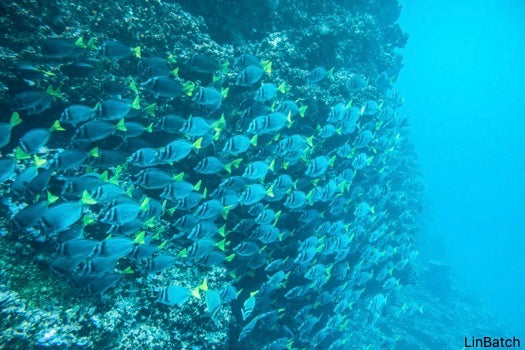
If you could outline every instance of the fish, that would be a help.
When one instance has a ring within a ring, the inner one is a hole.
[[[360,153],[356,155],[352,161],[352,165],[356,170],[360,170],[367,166],[370,166],[374,158],[373,156],[369,157],[366,153]]]
[[[314,247],[310,247],[312,248],[301,249],[299,253],[294,260],[294,263],[299,264],[303,264],[308,263],[313,260],[318,250]]]
[[[160,198],[166,199],[174,202],[182,199],[186,198],[190,193],[198,188],[200,189],[200,185],[193,185],[185,181],[177,181],[175,182],[170,182],[167,186],[163,188],[163,192],[160,194]]]
[[[206,293],[206,299],[205,297],[206,306],[206,310],[205,310],[210,316],[210,317],[214,322],[217,325],[218,321],[217,317],[221,307],[221,301],[219,293],[215,290],[209,289]]]
[[[38,80],[42,78],[47,75],[50,76],[54,74],[54,73],[46,71],[30,64],[20,63],[15,66],[14,69],[19,77],[26,81],[33,81]]]
[[[342,127],[336,129],[334,125],[330,124],[327,124],[318,130],[318,136],[324,139],[327,139],[331,137],[336,134],[342,135]]]
[[[95,111],[91,107],[84,105],[71,105],[64,110],[61,114],[59,119],[60,123],[70,124],[74,127],[76,127],[80,124],[84,123],[91,120],[95,118]]]
[[[221,107],[222,99],[227,97],[228,92],[228,88],[224,89],[220,91],[212,87],[198,87],[192,96],[192,101],[198,104],[208,108],[212,110],[216,110]]]
[[[379,110],[378,117],[378,118],[382,120],[383,121],[391,121],[396,116],[396,112],[391,106],[385,105]]]
[[[221,304],[227,304],[236,299],[237,297],[237,289],[233,286],[231,285],[227,285],[218,291],[221,302]]]
[[[99,276],[111,271],[114,270],[118,260],[118,258],[112,257],[111,258],[105,257],[91,257],[86,261],[81,263],[76,267],[75,273],[81,277]],[[87,276],[81,276],[85,274]]]
[[[289,90],[285,83],[283,83],[277,87],[271,83],[266,83],[261,85],[255,93],[254,100],[258,102],[264,102],[273,101],[276,97],[278,91],[284,94]]]
[[[16,161],[13,159],[0,159],[0,184],[12,177],[15,173]]]
[[[83,124],[76,129],[75,133],[72,138],[72,140],[79,141],[83,140],[91,142],[102,140],[107,138],[113,134],[117,130],[124,130],[124,124],[122,123],[115,125],[109,122],[98,120],[93,120]]]
[[[274,226],[269,224],[264,224],[259,226],[253,231],[252,236],[253,238],[258,240],[264,244],[270,244],[280,240],[281,236],[280,230]]]
[[[182,116],[173,114],[169,114],[164,116],[157,120],[154,124],[155,129],[161,130],[168,133],[172,134],[176,134],[180,132],[180,130],[186,121]]]
[[[48,57],[60,59],[77,57],[83,54],[84,50],[80,47],[71,42],[65,40],[61,38],[46,38],[42,43],[42,54]]]
[[[98,204],[108,204],[112,201],[123,197],[127,194],[122,188],[116,185],[109,183],[104,183],[88,191],[82,192],[82,197],[89,197],[85,195],[88,193],[91,198],[84,199],[90,202],[94,201]]]
[[[279,131],[285,127],[287,123],[290,123],[290,119],[285,115],[279,112],[273,112],[267,115],[258,116],[251,121],[247,130],[248,133],[256,134],[261,135],[267,134],[274,133]]]
[[[276,213],[274,210],[270,209],[264,209],[259,212],[254,220],[258,223],[261,224],[269,224],[273,221],[280,216],[281,213],[279,212]],[[251,210],[253,208],[256,206],[252,206]]]
[[[264,266],[265,265],[267,261],[266,255],[265,253],[261,254],[259,252],[255,254],[248,257],[248,260],[246,264],[247,267],[253,270],[257,270]]]
[[[0,149],[4,147],[10,143],[11,139],[11,129],[22,122],[18,113],[14,112],[11,116],[10,121],[9,123],[0,123]]]
[[[242,315],[243,321],[245,321],[250,317],[254,310],[256,305],[256,301],[255,296],[250,296],[249,298],[244,301],[242,309]]]
[[[363,130],[357,135],[352,144],[356,149],[360,149],[365,147],[369,144],[373,137],[373,133],[371,131],[367,130]]]
[[[201,193],[195,192],[191,192],[190,194],[185,197],[174,202],[174,208],[180,210],[191,210],[198,206],[202,200],[203,196]]]
[[[150,168],[143,170],[136,174],[134,183],[140,186],[145,189],[162,189],[166,187],[175,180],[173,176],[159,169],[155,168]]]
[[[179,253],[179,256],[183,256],[187,255],[187,257],[195,259],[200,259],[204,256],[210,253],[216,247],[216,243],[212,240],[208,238],[204,238],[195,241],[191,246]]]
[[[137,58],[141,58],[141,51],[140,47],[131,48],[127,46],[121,42],[116,40],[107,40],[102,46],[101,50],[101,54],[105,57],[109,58],[111,60],[115,60],[127,58],[131,56],[135,56]]]
[[[335,158],[329,158],[325,156],[318,156],[308,162],[307,169],[305,173],[306,176],[315,178],[320,176],[324,174],[329,166],[333,166],[333,164],[335,160]]]
[[[16,213],[12,218],[10,222],[12,227],[15,232],[19,232],[34,226],[38,222],[42,215],[48,208],[49,203],[45,200],[32,204],[28,205]]]
[[[361,218],[365,217],[367,214],[371,212],[374,213],[374,208],[369,205],[368,203],[363,201],[358,204],[355,209],[354,214],[356,217]]]
[[[178,80],[165,76],[155,76],[142,83],[141,82],[141,86],[152,94],[156,98],[165,98],[169,99],[185,95],[191,96],[194,88],[194,84],[190,82],[187,82],[183,84]]]
[[[301,331],[301,334],[309,334],[312,330],[315,325],[319,322],[319,319],[317,317],[313,316],[310,316],[297,328],[300,333]]]
[[[373,100],[366,100],[361,109],[361,115],[367,116],[371,116],[375,115],[379,112],[381,108],[377,101]]]
[[[274,166],[275,162],[273,160],[269,162],[263,161],[259,161],[253,162],[247,165],[243,172],[242,177],[251,180],[258,180],[263,178],[267,175],[268,171],[275,171]]]
[[[295,210],[303,208],[306,204],[307,198],[307,194],[302,191],[294,191],[290,193],[290,194],[286,199],[283,205],[288,208],[292,210]]]
[[[123,164],[127,161],[126,154],[122,152],[115,150],[111,150],[99,149],[95,152],[91,151],[89,154],[90,156],[88,162],[92,167],[101,168],[117,167]]]
[[[257,203],[263,199],[267,196],[273,196],[273,190],[271,186],[267,189],[263,186],[259,184],[253,184],[247,186],[242,192],[240,196],[239,201],[241,204],[249,206]]]
[[[42,195],[48,188],[49,184],[53,171],[49,169],[40,168],[37,176],[32,179],[27,185],[26,190],[26,194],[28,197],[39,198],[38,196]],[[48,196],[51,197],[51,195]]]
[[[82,291],[86,294],[91,295],[98,295],[102,294],[117,283],[121,276],[120,273],[110,273],[106,275],[98,278],[86,285],[86,286],[82,287]]]
[[[198,206],[195,210],[193,214],[198,218],[206,220],[207,219],[213,219],[222,214],[227,215],[228,209],[223,206],[218,200],[213,199],[205,202]]]
[[[296,300],[296,299],[304,296],[305,295],[309,292],[309,288],[304,286],[296,286],[286,292],[284,296],[287,299],[292,300]]]
[[[12,182],[10,191],[13,195],[18,196],[23,196],[29,183],[38,175],[38,167],[34,166],[28,166],[17,175],[15,180]],[[8,172],[7,176],[11,175]]]
[[[195,172],[203,174],[217,174],[223,170],[225,169],[225,165],[222,160],[216,157],[210,156],[212,157],[207,157],[200,160],[198,164],[194,167]],[[231,173],[231,168],[230,171]]]
[[[286,193],[294,187],[296,186],[295,183],[291,177],[287,174],[281,174],[275,178],[271,185],[271,188],[273,188],[273,192],[279,192]]]
[[[226,66],[224,65],[221,66],[218,61],[211,57],[203,54],[195,54],[189,59],[184,63],[191,71],[204,74],[212,74],[218,71],[218,70],[225,69]]]
[[[270,114],[273,111],[265,104],[256,102],[249,107],[245,109],[244,110],[241,116],[241,119],[247,121],[259,116]]]
[[[304,118],[308,106],[303,106],[299,107],[295,101],[289,100],[285,100],[281,102],[280,102],[274,110],[275,112],[279,112],[284,114],[285,115],[291,114],[290,115],[290,117],[295,117],[293,116],[299,115]]]
[[[313,146],[313,136],[307,138],[301,135],[295,134],[288,137],[281,139],[275,148],[274,152],[279,155],[285,157],[296,152],[302,155],[308,148]]]
[[[247,53],[243,54],[237,58],[236,63],[240,68],[244,68],[252,65],[257,66],[262,68],[261,62],[259,60],[255,55]]]
[[[35,128],[37,129],[32,129],[26,132],[19,140],[19,146],[24,152],[28,154],[43,153],[42,150],[49,140],[52,132],[48,129],[42,128]]]
[[[150,258],[153,254],[157,253],[159,250],[158,246],[150,244],[136,244],[131,251],[128,256],[130,259],[141,260],[146,258]]]
[[[113,205],[105,209],[102,216],[99,219],[100,222],[113,225],[122,225],[133,221],[137,218],[139,214],[142,209],[139,203],[137,203],[132,200],[126,200],[126,201]]]
[[[72,200],[77,200],[81,198],[83,192],[90,190],[104,184],[104,182],[101,178],[99,174],[93,173],[88,173],[81,176],[75,176],[65,179],[63,187],[62,186],[61,196],[67,199]]]
[[[50,234],[63,231],[67,229],[78,221],[79,221],[83,214],[83,205],[79,202],[64,202],[48,208],[42,215],[39,221],[42,231]]]
[[[25,112],[28,115],[36,115],[41,113],[50,108],[51,109],[52,97],[44,92],[37,90],[28,90],[19,93],[14,96],[14,103],[17,110]]]
[[[176,77],[178,76],[178,69],[171,70],[166,66],[165,62],[154,63],[148,64],[144,64],[145,59],[144,58],[143,63],[145,66],[145,70],[144,68],[143,75],[147,78],[149,78],[157,76],[168,76],[172,75]]]
[[[326,70],[324,67],[320,66],[315,68],[309,73],[308,78],[308,82],[314,84],[318,83],[322,81],[327,78],[330,80],[333,80],[333,72],[334,68],[329,69],[331,70]]]
[[[235,135],[228,139],[225,143],[222,151],[233,156],[237,156],[247,151],[251,146],[256,147],[257,143],[258,135],[255,135],[250,138],[244,135]]]
[[[258,252],[259,252],[259,246],[254,242],[249,241],[245,241],[240,243],[232,249],[237,255],[245,257],[249,257],[252,256]]]
[[[97,70],[99,63],[99,59],[87,58],[83,58],[69,64],[63,64],[60,68],[62,72],[71,77],[86,77],[93,73]]]
[[[186,303],[190,296],[190,290],[182,286],[178,285],[172,285],[161,289],[158,297],[157,302],[168,306],[172,306],[176,305],[180,307]]]
[[[248,335],[250,335],[255,327],[258,321],[258,317],[254,317],[251,321],[246,324],[242,329],[237,340],[239,342],[240,342],[245,339]]]
[[[117,136],[121,136],[124,140],[131,138],[135,138],[140,136],[144,134],[145,133],[153,133],[153,123],[148,124],[150,125],[144,126],[143,124],[136,122],[125,122],[124,125],[123,129],[125,129],[125,131],[121,131],[120,133],[116,133]]]
[[[74,260],[80,261],[90,256],[98,242],[96,240],[88,239],[72,239],[74,240],[69,240],[61,244],[57,249],[59,257],[65,257],[69,259]]]
[[[202,138],[198,138],[194,143],[184,140],[176,140],[161,148],[157,152],[156,157],[156,161],[160,163],[169,163],[182,160],[188,156],[192,149],[201,149]]]
[[[127,162],[135,166],[140,167],[148,167],[157,165],[161,163],[161,162],[157,160],[158,150],[153,148],[148,147],[146,148],[141,148],[134,152],[127,160]]]
[[[118,99],[111,99],[105,100],[97,104],[93,112],[94,118],[99,120],[110,121],[116,121],[128,117],[133,109],[139,109],[139,101],[137,97],[136,99],[131,102],[129,101]]]
[[[147,263],[145,266],[145,272],[148,274],[155,274],[163,271],[167,269],[173,265],[177,260],[177,258],[173,256],[167,254],[163,254],[158,256],[157,256],[147,261]]]
[[[347,112],[347,105],[343,104],[343,102],[331,107],[327,121],[329,123],[334,123],[342,121],[344,117]]]
[[[96,244],[91,254],[94,256],[99,257],[111,258],[112,259],[116,258],[118,259],[128,255],[132,251],[134,247],[134,242],[128,238],[120,237],[110,237]]]
[[[355,151],[350,144],[346,143],[341,146],[338,147],[336,152],[337,156],[341,157],[342,158],[348,158],[352,157]]]
[[[218,229],[217,225],[212,221],[201,221],[195,225],[188,233],[187,238],[191,239],[192,240],[197,240],[203,238],[207,238],[213,236],[216,232],[217,234]]]
[[[194,137],[200,137],[212,130],[212,123],[205,119],[200,117],[190,117],[184,124],[179,131],[183,134],[187,136]]]
[[[262,79],[265,73],[264,69],[257,65],[251,64],[245,67],[238,75],[236,79],[236,85],[243,87],[250,87],[254,86],[259,83]]]

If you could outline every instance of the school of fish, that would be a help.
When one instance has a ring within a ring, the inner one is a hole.
[[[141,49],[112,39],[100,44],[82,37],[75,40],[48,37],[41,45],[42,54],[55,64],[52,69],[21,62],[13,69],[30,88],[12,94],[13,110],[3,116],[12,119],[0,124],[0,174],[2,199],[11,203],[10,233],[30,235],[32,241],[52,247],[50,269],[85,295],[107,294],[124,276],[160,274],[179,261],[203,269],[213,266],[225,266],[232,280],[226,288],[216,289],[205,279],[192,289],[177,283],[159,287],[156,303],[177,309],[191,298],[205,299],[208,322],[215,322],[222,307],[231,306],[236,323],[232,325],[238,344],[249,344],[254,338],[267,349],[346,349],[357,342],[355,329],[374,329],[388,313],[404,311],[394,302],[408,279],[411,262],[417,254],[413,241],[415,211],[407,193],[419,190],[412,178],[415,163],[405,133],[406,120],[396,114],[403,100],[394,90],[382,101],[349,98],[329,107],[327,113],[310,107],[310,96],[298,96],[293,87],[272,77],[272,61],[245,52],[234,62],[222,62],[201,52],[185,57],[144,57]],[[49,114],[72,86],[52,86],[39,90],[43,80],[52,82],[54,77],[63,73],[80,80],[89,79],[93,71],[104,69],[104,62],[115,64],[125,60],[141,67],[142,75],[125,77],[130,85],[104,90],[94,106],[79,100],[68,104],[46,127],[30,128],[31,122]],[[330,85],[337,77],[333,68],[314,67],[304,79],[304,86]],[[368,81],[356,74],[356,91],[368,87]],[[159,115],[158,109],[175,112]]]

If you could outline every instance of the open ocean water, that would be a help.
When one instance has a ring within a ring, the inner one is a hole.
[[[193,1],[129,0],[71,2],[62,0],[26,0],[0,2],[0,349],[287,349],[430,350],[519,347],[525,335],[523,194],[525,129],[521,100],[525,90],[523,4],[519,1],[439,2],[435,1],[361,0],[300,1],[280,0]]]

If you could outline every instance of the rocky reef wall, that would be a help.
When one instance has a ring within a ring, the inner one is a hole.
[[[337,104],[358,106],[363,114],[369,100],[391,109],[393,114],[385,115],[376,112],[367,115],[359,127],[373,130],[376,135],[368,152],[374,152],[374,163],[343,190],[349,203],[344,212],[330,214],[330,205],[321,205],[319,220],[279,245],[287,249],[266,248],[274,257],[289,254],[290,261],[297,258],[299,242],[324,222],[344,221],[344,236],[355,237],[347,263],[348,277],[325,284],[325,294],[315,293],[284,303],[261,299],[258,316],[268,312],[279,328],[263,323],[250,336],[240,337],[250,330],[241,313],[250,292],[260,291],[267,279],[266,272],[243,271],[236,259],[225,266],[206,267],[190,264],[181,259],[173,268],[153,276],[124,276],[121,282],[101,296],[85,296],[64,279],[50,271],[54,247],[37,240],[29,233],[13,233],[8,229],[11,213],[24,205],[2,195],[2,269],[0,293],[1,345],[7,348],[220,349],[260,348],[284,337],[286,347],[343,349],[349,347],[398,348],[420,341],[407,336],[402,340],[394,334],[401,326],[388,326],[389,319],[401,320],[421,312],[402,292],[417,279],[413,263],[417,255],[414,240],[422,190],[414,154],[406,133],[407,120],[394,112],[404,103],[393,85],[402,67],[400,50],[408,39],[397,23],[401,7],[397,0],[320,1],[157,1],[24,1],[0,3],[0,79],[3,84],[0,105],[3,111],[15,111],[12,95],[31,87],[44,90],[50,84],[61,89],[64,95],[54,101],[51,109],[31,121],[31,127],[50,125],[67,106],[78,103],[94,106],[114,90],[125,98],[133,98],[135,94],[126,87],[142,74],[144,67],[133,57],[120,61],[100,60],[87,79],[62,73],[64,61],[51,59],[42,53],[42,42],[49,37],[88,41],[93,40],[99,47],[108,40],[117,39],[131,47],[140,46],[142,57],[174,57],[173,67],[181,67],[180,77],[203,87],[216,82],[210,75],[195,74],[184,69],[184,62],[199,54],[230,65],[220,78],[223,84],[230,87],[230,96],[222,103],[228,124],[240,126],[242,112],[251,105],[253,91],[238,89],[234,83],[240,70],[234,65],[240,55],[250,53],[272,63],[271,74],[262,79],[278,85],[284,83],[291,88],[285,97],[307,108],[303,118],[295,120],[295,126],[304,136],[315,134]],[[241,293],[238,300],[223,306],[215,321],[210,320],[204,298],[192,298],[181,307],[169,307],[155,302],[160,287],[176,282],[193,289],[205,280],[210,288],[219,289],[233,282]],[[19,63],[29,63],[50,74],[39,80],[21,79],[15,68]],[[168,102],[156,105],[155,114],[161,116],[174,110],[186,116],[194,112],[189,103]],[[364,220],[353,215],[354,206],[364,198],[375,201],[375,213]],[[333,78],[313,84],[308,80],[312,71],[319,66],[334,67]],[[348,142],[343,136],[332,144],[328,140],[319,149],[327,153]],[[225,225],[230,229],[245,217],[234,211]],[[315,306],[301,322],[295,318],[299,305],[303,311],[308,305]],[[23,124],[12,132],[12,145],[29,127]],[[177,256],[183,247],[171,241],[165,250]],[[294,227],[296,216],[281,219],[285,228]],[[288,288],[305,284],[293,273]],[[91,238],[104,239],[107,233],[91,230]],[[18,163],[18,173],[30,164],[29,160]],[[328,267],[334,265],[329,258],[318,258]],[[170,225],[169,218],[163,218],[159,225]],[[2,194],[8,193],[9,185],[2,184]],[[321,323],[327,323],[334,329],[324,330]],[[374,234],[385,238],[373,241]],[[4,120],[12,113],[2,112]],[[387,304],[378,306],[386,296]],[[65,133],[62,141],[72,135]]]

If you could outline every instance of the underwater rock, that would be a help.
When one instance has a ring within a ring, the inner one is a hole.
[[[395,51],[406,43],[406,34],[398,27],[399,5],[397,1],[340,1],[318,2],[268,1],[239,1],[237,7],[222,1],[123,1],[74,3],[58,0],[45,5],[29,2],[3,3],[1,19],[7,28],[0,57],[0,79],[7,88],[1,94],[2,111],[20,111],[22,123],[3,124],[8,133],[1,153],[16,161],[16,168],[8,167],[0,187],[2,228],[14,221],[19,231],[8,229],[0,241],[0,254],[4,271],[0,296],[3,347],[26,348],[31,344],[49,348],[198,349],[281,348],[285,347],[334,349],[424,344],[429,334],[414,335],[418,329],[402,330],[401,321],[420,312],[418,306],[402,295],[416,280],[417,249],[414,242],[423,189],[418,175],[416,159],[406,131],[406,120],[396,114],[403,100],[392,87],[401,67],[401,57]],[[44,101],[38,118],[12,98],[25,91],[37,91]],[[48,131],[49,139],[35,147],[16,148],[21,137],[35,127]],[[25,62],[35,74],[20,76],[20,63]],[[388,328],[391,322],[405,338],[398,341]],[[311,79],[312,70],[325,66],[321,79]],[[167,288],[176,284],[183,295],[167,294]],[[42,203],[42,213],[25,209],[35,203]],[[71,67],[83,67],[81,74],[72,74]],[[11,217],[24,218],[23,226]]]

